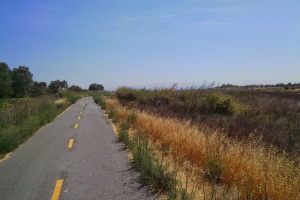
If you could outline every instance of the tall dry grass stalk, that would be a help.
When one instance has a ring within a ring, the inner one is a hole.
[[[267,149],[254,139],[245,140],[241,142],[230,139],[223,134],[217,131],[209,133],[205,133],[188,121],[169,119],[153,115],[148,113],[126,108],[120,105],[117,100],[107,98],[106,103],[108,111],[113,111],[117,113],[118,119],[127,120],[131,117],[134,111],[137,118],[133,124],[134,128],[147,134],[151,139],[153,143],[159,144],[159,147],[168,148],[180,162],[187,161],[197,168],[205,168],[209,160],[218,160],[224,168],[220,178],[220,183],[229,190],[237,190],[239,194],[237,199],[284,199],[293,200],[300,199],[300,166],[296,164],[285,155],[277,153],[276,149]]]

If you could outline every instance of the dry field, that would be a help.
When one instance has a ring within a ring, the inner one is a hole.
[[[276,150],[276,148],[266,148],[259,141],[254,138],[250,138],[243,140],[236,140],[227,136],[221,132],[208,130],[205,126],[201,127],[193,125],[190,121],[163,117],[136,109],[123,107],[116,99],[106,99],[106,108],[108,112],[115,116],[117,122],[123,122],[129,121],[133,114],[137,119],[133,122],[132,129],[147,134],[157,150],[163,154],[168,154],[179,168],[184,169],[188,165],[190,174],[188,184],[189,191],[196,190],[195,197],[202,199],[284,199],[295,200],[300,198],[300,166],[291,159],[285,154]]]

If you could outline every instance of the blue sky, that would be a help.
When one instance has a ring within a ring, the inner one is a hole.
[[[34,79],[40,81],[49,81],[59,79],[66,79],[69,84],[76,84],[86,88],[92,82],[102,83],[106,88],[111,89],[122,85],[137,86],[156,86],[176,83],[188,85],[200,84],[204,81],[211,82],[240,84],[290,82],[300,82],[300,0],[292,0],[171,0],[80,0],[1,0],[0,5],[1,12],[0,17],[0,61],[4,61],[12,68],[21,65],[29,66],[34,75]]]

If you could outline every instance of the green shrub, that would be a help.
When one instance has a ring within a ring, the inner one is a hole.
[[[210,93],[204,97],[203,97],[200,108],[201,112],[208,113],[230,114],[233,114],[235,111],[235,105],[232,98],[230,96],[215,92],[211,93]]]
[[[130,127],[130,124],[126,122],[122,122],[120,125],[120,129],[123,130],[127,131]]]
[[[217,158],[209,158],[205,164],[204,166],[205,172],[205,178],[206,178],[210,181],[217,184],[221,183],[221,175],[224,173],[225,169],[221,160]]]
[[[113,121],[111,122],[115,122],[113,123],[117,122],[118,118],[117,116],[117,112],[114,110],[110,111],[108,114],[108,118],[109,118]]]
[[[122,124],[121,122],[119,136],[119,140],[122,141],[127,148],[130,148],[131,142],[129,138],[128,130],[129,128],[129,124],[124,122]]]
[[[136,99],[136,95],[133,89],[125,87],[120,87],[122,88],[118,88],[115,94],[118,99],[128,101],[134,101]]]
[[[129,124],[133,124],[137,119],[137,117],[136,113],[133,112],[129,117],[128,120]]]
[[[72,92],[68,92],[64,95],[66,95],[68,101],[72,103],[72,104],[76,103],[76,101],[80,99],[80,95],[77,93]]]
[[[163,191],[167,193],[169,197],[176,197],[176,185],[177,183],[176,178],[175,171],[171,171],[167,169],[167,165],[164,162],[163,157],[161,160],[157,160],[154,153],[154,149],[151,146],[148,139],[145,135],[139,133],[134,135],[128,144],[133,155],[134,162],[137,168],[141,173],[140,178],[154,189],[158,191]]]
[[[92,94],[94,100],[96,104],[100,105],[102,109],[106,109],[106,105],[105,102],[103,95],[97,93],[93,93],[95,94]]]

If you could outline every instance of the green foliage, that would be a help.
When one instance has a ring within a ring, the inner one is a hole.
[[[66,92],[64,93],[68,101],[72,103],[73,104],[82,97],[78,94],[80,93],[72,92]]]
[[[29,68],[24,66],[19,66],[21,67],[15,68],[13,69],[12,74],[12,80],[13,96],[19,98],[28,95],[30,87],[32,83],[32,74],[29,70]]]
[[[223,165],[222,161],[218,158],[208,158],[208,159],[204,166],[205,172],[205,178],[206,178],[210,181],[217,184],[221,183],[221,176],[224,172],[225,171],[225,167]]]
[[[136,100],[136,94],[135,90],[134,90],[130,88],[125,87],[121,87],[120,89],[119,87],[115,94],[118,99],[128,101],[132,101]]]
[[[103,97],[102,93],[98,92],[95,92],[91,93],[91,94],[96,104],[100,105],[102,109],[106,109],[106,103],[105,105],[104,95]]]
[[[132,150],[133,156],[134,161],[138,169],[141,173],[141,179],[145,181],[149,185],[153,188],[157,190],[161,190],[167,193],[173,193],[176,186],[177,181],[176,181],[174,173],[172,171],[168,171],[167,167],[164,163],[164,161],[162,158],[159,162],[155,157],[154,151],[151,147],[147,138],[141,134],[136,134],[133,139],[133,146]]]
[[[125,123],[121,123],[121,128],[119,134],[119,138],[125,145],[125,146],[131,150],[136,168],[141,172],[140,176],[141,180],[147,184],[152,188],[157,191],[162,191],[166,193],[170,199],[176,199],[176,186],[177,182],[176,177],[176,172],[168,170],[163,158],[158,161],[155,156],[154,150],[151,146],[147,137],[141,133],[137,133],[131,138],[128,133],[128,128],[129,124]],[[180,199],[185,199],[184,197]]]
[[[104,90],[104,86],[101,84],[94,83],[90,85],[89,88],[90,91],[103,91]]]
[[[56,93],[60,92],[65,91],[68,87],[67,81],[63,80],[64,81],[57,80],[55,81],[51,81],[51,82],[48,87],[48,88],[51,93]]]
[[[211,113],[228,114],[232,114],[236,111],[235,109],[235,105],[233,99],[228,95],[222,94],[219,92],[212,92],[203,97],[200,108],[201,111],[205,113]]]
[[[79,86],[73,85],[68,88],[69,91],[78,92],[82,92],[82,88]]]
[[[125,147],[130,148],[131,143],[128,132],[129,126],[129,124],[124,122],[122,122],[120,126],[119,138],[121,142],[122,141],[124,143]]]
[[[47,83],[45,82],[40,82],[34,81],[32,86],[30,88],[30,96],[32,97],[36,97],[44,95],[46,92],[47,87]]]
[[[5,107],[0,107],[0,153],[6,153],[15,149],[18,145],[22,143],[34,133],[38,128],[47,123],[51,121],[61,112],[68,106],[65,104],[56,105],[53,98],[49,97],[41,97],[32,99],[28,98],[24,99],[12,99],[7,102]]]
[[[120,127],[121,130],[125,130],[125,131],[129,130],[130,126],[130,123],[125,122],[121,122]]]
[[[137,116],[135,112],[134,112],[129,116],[128,121],[131,125],[132,124],[137,120]]]
[[[112,122],[116,123],[118,120],[118,116],[116,111],[115,110],[111,110],[110,112],[109,110],[108,116],[112,121]]]
[[[0,98],[10,97],[12,95],[13,91],[11,85],[12,84],[11,77],[11,72],[7,64],[2,62],[0,64]]]

